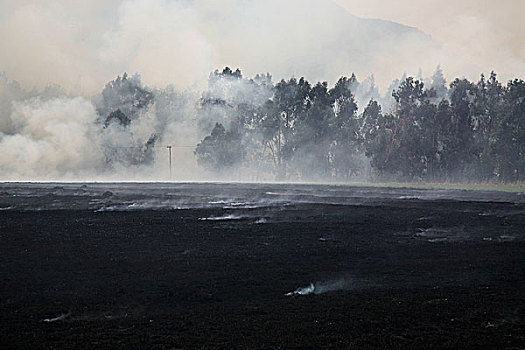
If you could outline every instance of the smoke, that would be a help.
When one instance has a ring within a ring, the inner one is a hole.
[[[71,312],[66,313],[68,314],[62,314],[56,317],[52,318],[46,318],[42,320],[43,322],[50,323],[59,321],[63,321],[71,316]]]
[[[100,136],[96,132],[94,122],[98,118],[92,103],[80,97],[71,98],[63,97],[43,101],[39,98],[34,98],[21,102],[14,103],[11,118],[11,134],[0,134],[0,177],[4,180],[56,179],[74,177],[81,173],[88,175],[97,173],[104,161],[103,153],[100,147]]]
[[[207,73],[213,69],[215,50],[204,34],[198,30],[198,16],[192,3],[187,1],[149,0],[124,1],[118,9],[118,23],[115,28],[105,33],[103,37],[103,45],[100,52],[100,60],[108,65],[116,68],[134,72],[140,72],[146,79],[149,84],[159,86],[170,84],[176,84],[179,88],[190,85],[199,81],[204,81]]]
[[[329,292],[341,290],[349,290],[354,288],[352,281],[345,279],[338,279],[338,280],[323,282],[310,283],[307,287],[301,287],[292,292],[286,293],[285,296],[298,296],[314,294],[323,294]]]
[[[450,67],[474,67],[476,62],[465,61],[428,35],[414,28],[387,21],[356,17],[328,0],[295,0],[283,1],[227,0],[216,2],[201,0],[81,0],[74,3],[62,0],[44,1],[21,0],[16,2],[0,2],[0,32],[9,34],[0,37],[0,71],[8,74],[0,74],[0,180],[169,180],[167,145],[173,146],[173,180],[274,180],[275,156],[270,156],[272,149],[262,144],[263,137],[248,127],[245,135],[235,135],[235,120],[250,114],[240,108],[263,105],[271,96],[273,81],[302,75],[311,82],[324,81],[335,82],[342,75],[350,76],[354,71],[362,81],[352,89],[361,112],[371,98],[378,99],[386,112],[393,103],[391,93],[399,84],[388,85],[392,79],[421,68],[427,75],[441,62],[445,72]],[[247,152],[241,167],[233,175],[227,169],[219,173],[206,171],[197,164],[194,149],[213,129],[215,123],[221,123]],[[317,174],[312,166],[321,157],[318,149],[299,150],[296,164],[291,162],[298,172],[309,175],[308,180],[318,180],[327,174]],[[251,79],[215,78],[212,74],[206,87],[209,72],[224,66],[241,67],[246,77],[271,71],[273,78],[264,74]],[[124,72],[139,72],[141,76],[127,77],[125,83],[113,81],[103,89],[105,84]],[[368,161],[362,154],[344,154],[364,169]]]
[[[42,88],[48,84],[59,84],[68,91],[86,96],[97,92],[103,84],[122,72],[140,72],[146,85],[163,87],[169,83],[180,89],[192,86],[202,88],[208,72],[218,67],[230,66],[241,67],[250,76],[269,70],[278,80],[299,74],[312,81],[322,80],[335,81],[340,75],[354,72],[362,78],[376,73],[378,87],[385,89],[390,81],[404,72],[414,74],[418,67],[429,73],[440,62],[448,72],[448,62],[461,60],[435,42],[431,37],[414,28],[386,21],[367,19],[354,16],[329,0],[292,0],[284,1],[226,0],[214,2],[205,0],[135,0],[91,1],[83,0],[73,3],[61,0],[41,2],[27,0],[14,3],[0,2],[0,31],[9,34],[0,37],[0,70],[27,87],[36,86]],[[463,61],[462,66],[467,69],[475,62]]]
[[[2,74],[0,84],[0,179],[4,181],[44,181],[59,180],[66,181],[169,180],[169,174],[166,144],[185,145],[189,147],[174,148],[177,179],[190,179],[199,172],[192,151],[203,133],[195,125],[197,96],[192,93],[175,93],[172,87],[162,90],[152,90],[142,85],[139,76],[116,79],[91,101],[85,98],[67,96],[59,88],[51,87],[41,90],[26,91]],[[145,95],[149,100],[142,106],[137,104]],[[110,117],[124,110],[123,119]]]

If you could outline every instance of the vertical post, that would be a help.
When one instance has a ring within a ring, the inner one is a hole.
[[[169,146],[167,146],[168,151],[169,149],[169,164],[170,178],[170,182],[172,179],[172,147],[170,144]]]

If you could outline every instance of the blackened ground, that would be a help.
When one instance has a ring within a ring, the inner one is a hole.
[[[237,220],[198,220],[232,213],[219,209],[116,212],[97,212],[84,210],[26,211],[0,210],[0,344],[2,348],[269,348],[492,348],[525,348],[525,205],[483,202],[389,200],[380,205],[350,205],[302,204],[279,208],[246,210],[244,218]],[[343,289],[320,294],[290,297],[285,294],[311,283],[332,284]],[[65,319],[51,322],[43,321],[61,316]],[[266,223],[255,224],[262,217]]]

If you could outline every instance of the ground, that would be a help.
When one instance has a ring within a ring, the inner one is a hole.
[[[232,214],[231,210],[223,208],[204,208],[172,210],[99,211],[84,209],[64,210],[0,210],[0,347],[5,348],[267,348],[431,348],[512,349],[525,348],[525,204],[487,201],[423,200],[412,198],[390,198],[381,202],[358,204],[294,203],[284,206],[243,209],[243,216],[225,220],[202,220]],[[284,295],[314,283],[317,293],[306,295]]]

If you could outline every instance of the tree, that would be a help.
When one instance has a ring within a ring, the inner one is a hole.
[[[384,176],[390,173],[391,169],[390,160],[393,149],[393,131],[395,124],[395,119],[391,114],[383,115],[381,107],[377,101],[371,100],[364,110],[361,118],[363,122],[361,131],[361,135],[365,148],[365,155],[371,159],[371,165],[380,177]]]
[[[443,99],[447,97],[448,90],[445,77],[441,68],[439,64],[432,76],[431,80],[430,89],[433,89],[435,92],[434,102],[437,103]]]
[[[443,159],[444,165],[449,179],[461,181],[473,160],[479,155],[480,151],[479,147],[476,147],[474,140],[475,128],[475,113],[474,102],[477,92],[477,86],[466,79],[455,79],[450,85],[451,90],[450,97],[452,112],[452,119],[450,122],[448,133],[448,139],[444,146],[444,154],[446,155]]]
[[[101,94],[96,99],[97,110],[99,114],[103,119],[104,124],[108,123],[108,119],[110,114],[118,110],[131,120],[136,119],[142,110],[146,110],[151,107],[154,101],[154,95],[150,90],[142,86],[141,79],[138,73],[131,77],[124,73],[122,77],[119,76],[114,80],[107,83]]]
[[[270,162],[267,150],[265,137],[272,130],[270,120],[274,115],[268,108],[268,102],[273,95],[274,89],[270,74],[259,74],[252,79],[243,78],[241,71],[238,69],[234,71],[227,67],[220,72],[216,70],[210,76],[208,83],[208,89],[203,93],[198,106],[197,122],[202,130],[209,130],[214,128],[213,123],[222,124],[229,135],[234,135],[243,145],[243,166],[265,169],[271,172],[272,166],[267,166]]]
[[[129,77],[125,72],[122,77],[118,76],[115,80],[108,82],[100,95],[96,96],[94,100],[99,116],[98,122],[101,124],[106,161],[106,165],[111,168],[119,164],[139,166],[153,162],[153,148],[160,132],[152,126],[148,136],[143,134],[139,136],[131,130],[131,125],[141,119],[150,111],[155,101],[153,92],[142,85],[139,74]]]
[[[346,179],[360,172],[359,156],[361,153],[361,142],[360,133],[361,121],[356,114],[358,108],[351,90],[351,86],[352,78],[341,77],[335,85],[329,92],[333,112],[329,127],[330,128],[331,154],[333,171],[336,178]]]
[[[436,160],[433,169],[434,178],[438,178],[445,181],[448,177],[448,147],[453,141],[453,137],[450,133],[453,121],[453,112],[450,103],[447,99],[442,99],[437,108],[434,123],[434,145],[436,149]]]
[[[428,170],[429,158],[433,157],[434,151],[428,141],[428,132],[432,129],[431,125],[434,118],[435,109],[428,99],[427,93],[424,88],[424,84],[418,80],[408,77],[401,84],[398,89],[393,92],[393,96],[396,102],[395,109],[393,114],[396,122],[392,131],[392,141],[391,150],[387,156],[388,165],[392,172],[396,173],[408,179],[421,179],[428,174]]]
[[[244,156],[244,151],[240,136],[238,133],[227,131],[222,124],[216,123],[210,135],[206,136],[197,146],[194,152],[197,158],[198,163],[208,169],[221,171],[233,167],[242,163]]]
[[[495,72],[491,72],[489,79],[485,80],[483,73],[477,85],[476,95],[473,102],[474,134],[474,139],[475,147],[478,151],[473,163],[474,172],[479,180],[485,181],[489,181],[494,178],[497,166],[493,151],[495,138],[493,136],[495,131],[494,128],[504,111],[504,97],[505,91],[501,84],[498,80]]]
[[[333,119],[332,101],[328,89],[327,82],[318,83],[309,91],[309,108],[297,116],[294,127],[293,142],[288,142],[286,150],[289,151],[289,159],[293,160],[293,165],[298,171],[302,179],[312,179],[330,176],[330,163],[329,152],[331,140],[330,136],[330,123]]]
[[[273,153],[278,178],[283,178],[287,177],[290,170],[290,162],[296,149],[297,141],[297,125],[299,120],[305,118],[306,112],[310,109],[311,105],[310,97],[311,91],[311,86],[309,82],[302,77],[298,81],[292,77],[289,81],[283,80],[276,84],[273,96],[270,102],[265,104],[263,108],[262,127],[264,138],[264,145]]]
[[[498,177],[503,181],[523,181],[525,172],[525,81],[516,79],[509,82],[507,86],[504,98],[504,106],[502,118],[498,122],[495,129],[495,140],[493,148],[498,163],[497,170]]]

